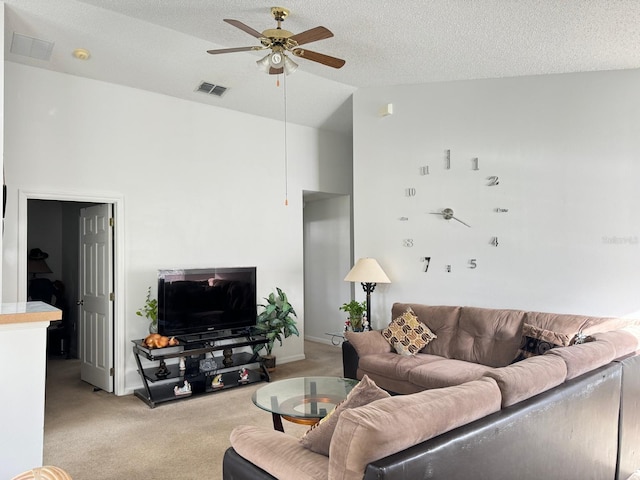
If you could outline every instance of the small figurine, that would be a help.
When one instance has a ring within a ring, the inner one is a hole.
[[[177,396],[185,395],[189,395],[192,393],[191,386],[188,381],[185,380],[183,386],[178,388],[177,384],[174,388],[174,394]]]
[[[345,322],[344,327],[344,331],[350,331],[352,330],[350,320],[347,319]]]
[[[224,387],[224,384],[222,380],[222,374],[218,374],[214,376],[211,384],[212,388],[220,388]]]
[[[241,383],[248,382],[249,378],[249,372],[246,368],[242,368],[239,372],[239,377],[240,377],[238,381]]]
[[[157,378],[162,379],[166,378],[169,374],[170,372],[164,360],[161,360],[160,363],[159,367],[155,374]]]
[[[180,371],[184,371],[186,370],[185,357],[180,357],[179,362],[179,369]]]

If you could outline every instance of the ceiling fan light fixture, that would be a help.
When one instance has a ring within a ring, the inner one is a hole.
[[[271,53],[260,60],[256,61],[259,70],[265,73],[269,73],[269,70],[271,66],[270,59]]]
[[[306,44],[333,37],[333,33],[325,27],[320,26],[295,34],[287,30],[282,29],[282,23],[289,14],[289,10],[279,7],[272,7],[271,12],[277,23],[277,28],[265,30],[261,32],[237,20],[231,19],[224,19],[225,22],[258,39],[260,46],[227,48],[207,50],[208,54],[218,54],[270,49],[271,53],[257,62],[259,69],[271,75],[288,74],[292,73],[298,68],[295,63],[287,59],[287,52],[293,55],[334,68],[340,68],[345,64],[345,60],[298,47]]]
[[[270,54],[269,59],[270,66],[276,69],[284,67],[283,66],[285,56],[284,55],[281,51],[275,51]]]
[[[298,68],[298,64],[296,63],[287,56],[284,56],[284,66],[283,64],[284,73],[287,75],[294,73],[297,69]]]

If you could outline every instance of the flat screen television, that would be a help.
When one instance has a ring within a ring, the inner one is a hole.
[[[158,333],[169,337],[174,336],[187,341],[216,336],[240,330],[246,330],[256,324],[257,313],[256,282],[256,267],[235,267],[229,268],[185,269],[158,270]]]

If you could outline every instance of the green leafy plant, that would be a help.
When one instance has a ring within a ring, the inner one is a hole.
[[[351,301],[342,305],[339,309],[344,311],[348,313],[350,322],[353,329],[357,330],[362,328],[362,318],[365,311],[366,313],[366,301],[360,302],[355,301],[357,300],[351,300]]]
[[[151,323],[152,326],[157,328],[158,306],[157,299],[151,299],[151,287],[148,287],[148,291],[146,296],[145,303],[143,307],[136,311],[136,315],[147,318]]]
[[[298,318],[286,295],[280,288],[276,288],[277,296],[272,292],[269,296],[264,298],[268,303],[257,305],[263,308],[263,311],[258,314],[256,326],[257,333],[262,334],[267,338],[268,342],[263,345],[256,345],[253,352],[257,352],[264,348],[267,350],[267,355],[271,355],[274,344],[276,340],[282,345],[283,335],[285,339],[293,335],[300,336],[296,325],[296,321],[293,317]]]

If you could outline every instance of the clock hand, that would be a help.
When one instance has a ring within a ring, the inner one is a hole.
[[[463,221],[454,216],[454,212],[453,209],[449,208],[445,208],[440,212],[429,212],[432,214],[440,215],[446,220],[454,219],[459,222],[468,227],[471,228],[471,226]]]
[[[472,227],[470,225],[466,223],[454,216],[450,217],[456,220],[466,226],[470,228]]]

